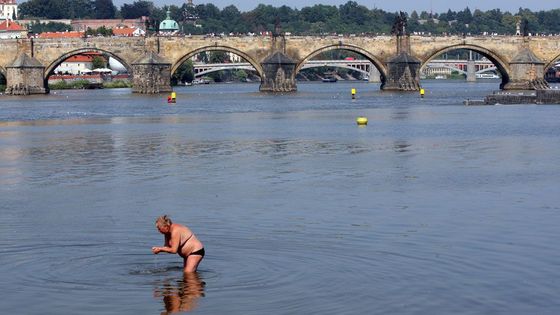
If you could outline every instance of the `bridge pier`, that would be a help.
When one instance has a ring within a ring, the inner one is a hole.
[[[278,51],[265,59],[261,64],[264,71],[263,77],[261,79],[260,92],[290,92],[297,91],[297,86],[295,78],[296,66],[296,62],[281,52]]]
[[[156,53],[151,51],[132,64],[133,78],[133,86],[132,93],[151,94],[166,93],[172,91],[171,82],[171,63],[166,61]]]
[[[14,61],[12,64],[6,67],[6,77],[7,85],[5,94],[10,95],[21,95],[42,94],[46,94],[44,75],[45,67],[40,62],[24,53],[21,53]]]
[[[532,51],[527,48],[523,48],[518,54],[510,63],[510,69],[511,71],[509,81],[503,88],[505,90],[537,90],[548,89],[550,88],[548,84],[544,79],[544,62],[534,55]]]
[[[467,61],[467,70],[466,81],[469,82],[476,82],[476,72],[475,61],[471,59]]]
[[[386,81],[381,87],[381,89],[389,91],[418,91],[420,88],[419,80],[420,74],[420,68],[421,62],[404,51],[388,61],[387,66],[388,69]]]
[[[371,66],[370,64],[369,78],[369,82],[372,83],[380,83],[381,81],[381,74],[379,70],[372,64]]]

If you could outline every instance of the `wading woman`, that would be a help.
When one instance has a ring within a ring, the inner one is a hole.
[[[157,254],[164,252],[174,254],[176,253],[184,259],[184,272],[187,273],[195,272],[205,253],[203,245],[189,228],[181,224],[173,223],[167,215],[157,218],[155,224],[160,233],[164,234],[165,239],[163,247],[152,247],[152,253]]]

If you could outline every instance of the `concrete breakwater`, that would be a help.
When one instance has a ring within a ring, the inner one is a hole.
[[[507,104],[560,104],[560,90],[545,89],[547,90],[538,90],[516,91],[498,91],[485,97],[484,102],[486,105]]]

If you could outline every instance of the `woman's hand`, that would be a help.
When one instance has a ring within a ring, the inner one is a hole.
[[[152,247],[152,250],[153,254],[157,254],[161,252],[161,248],[159,247]]]

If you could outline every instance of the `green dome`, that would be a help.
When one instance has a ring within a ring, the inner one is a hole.
[[[169,11],[167,11],[167,18],[163,21],[160,23],[159,28],[160,32],[172,32],[177,31],[179,30],[179,26],[177,22],[171,19],[170,14],[172,13]]]

